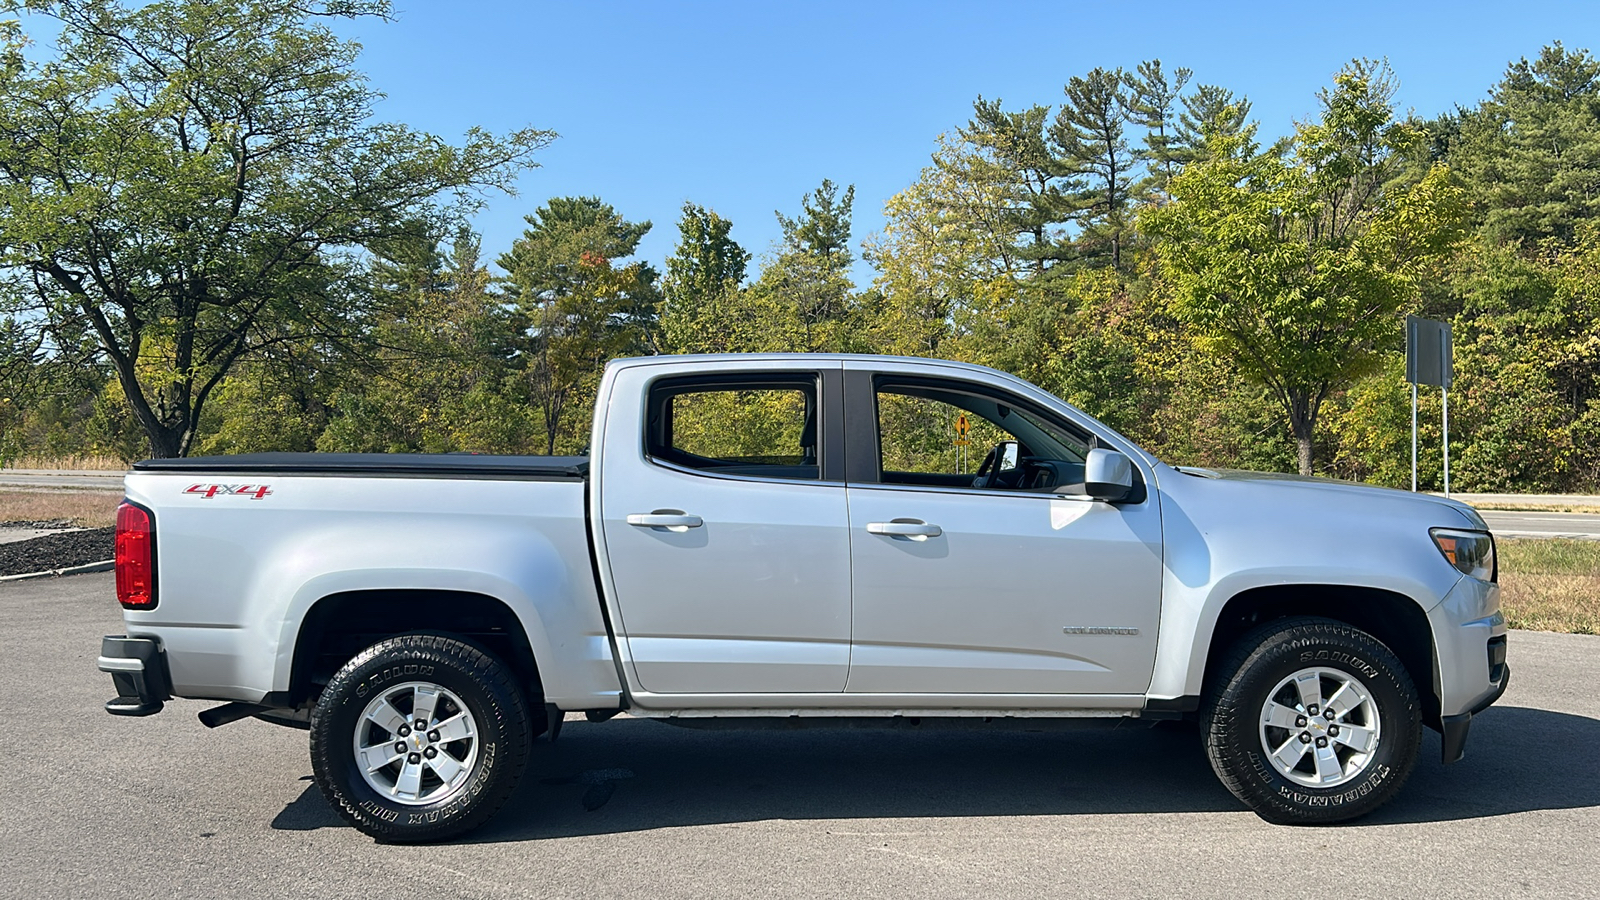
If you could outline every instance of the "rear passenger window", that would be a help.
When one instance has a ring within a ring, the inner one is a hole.
[[[659,461],[716,474],[811,480],[819,479],[816,382],[809,380],[785,383],[667,384],[651,390],[647,453]]]

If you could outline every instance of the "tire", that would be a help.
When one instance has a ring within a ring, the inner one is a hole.
[[[468,832],[489,819],[513,792],[526,766],[532,738],[527,707],[508,668],[484,651],[458,640],[434,635],[403,635],[380,642],[357,655],[334,674],[311,714],[310,747],[315,781],[340,815],[362,832],[383,842],[406,843],[444,840]],[[418,717],[427,719],[427,730],[413,728]]]
[[[1400,789],[1415,766],[1421,741],[1421,709],[1416,687],[1398,658],[1377,639],[1358,629],[1330,619],[1299,617],[1274,621],[1244,636],[1220,663],[1201,710],[1201,734],[1207,756],[1224,786],[1265,820],[1279,824],[1326,824],[1354,819],[1380,807]]]

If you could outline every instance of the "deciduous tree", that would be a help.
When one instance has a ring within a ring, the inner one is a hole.
[[[54,54],[42,61],[25,60],[13,25],[0,70],[0,268],[26,298],[27,322],[51,331],[92,330],[156,456],[182,456],[192,447],[207,401],[235,365],[272,347],[336,339],[362,327],[364,298],[353,282],[360,270],[360,251],[417,219],[444,216],[440,199],[468,204],[481,188],[506,188],[554,135],[530,128],[500,138],[474,129],[459,146],[403,126],[372,121],[376,93],[355,67],[358,48],[320,23],[328,17],[388,14],[385,0],[166,0],[137,4],[106,0],[4,0],[0,8],[51,17],[60,26]]]
[[[1331,393],[1371,370],[1379,347],[1396,339],[1400,313],[1416,297],[1416,282],[1459,243],[1465,219],[1465,197],[1443,166],[1436,166],[1409,188],[1392,182],[1404,154],[1415,147],[1420,137],[1409,124],[1393,121],[1393,77],[1383,65],[1358,60],[1337,75],[1334,88],[1323,92],[1321,119],[1299,127],[1292,159],[1238,153],[1238,137],[1212,139],[1210,162],[1189,166],[1171,183],[1175,204],[1145,213],[1141,223],[1158,240],[1177,315],[1196,329],[1210,349],[1226,355],[1247,375],[1273,390],[1297,443],[1300,472],[1312,474],[1317,417]]]

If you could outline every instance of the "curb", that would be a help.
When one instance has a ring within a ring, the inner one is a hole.
[[[0,576],[0,583],[27,580],[50,577],[57,577],[114,570],[114,559],[97,562],[64,568],[12,575]]]

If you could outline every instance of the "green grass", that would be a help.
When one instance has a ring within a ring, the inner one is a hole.
[[[1600,542],[1556,539],[1513,539],[1498,541],[1502,609],[1511,628],[1586,634],[1600,634]]]

